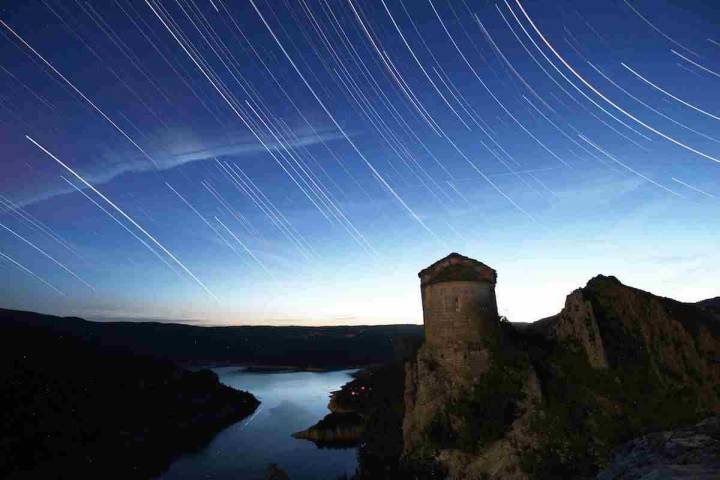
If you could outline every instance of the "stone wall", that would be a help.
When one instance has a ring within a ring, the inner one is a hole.
[[[488,282],[466,281],[451,281],[422,286],[422,294],[426,347],[433,355],[435,360],[447,370],[467,380],[471,380],[482,374],[486,370],[488,363],[488,354],[484,347],[483,340],[495,334],[498,324],[498,316],[494,289],[494,285]]]
[[[494,332],[497,326],[497,309],[494,289],[494,285],[485,282],[463,281],[453,281],[428,285],[422,288],[422,301],[426,342],[431,346],[440,348],[461,341],[475,341]]]

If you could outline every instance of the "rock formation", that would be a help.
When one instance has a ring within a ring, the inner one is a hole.
[[[583,294],[583,289],[578,289],[567,296],[565,306],[561,312],[555,319],[551,326],[552,335],[560,341],[570,339],[577,341],[587,357],[588,361],[593,368],[607,368],[607,360],[594,311],[591,303]]]
[[[610,465],[597,475],[597,480],[632,480],[655,479],[694,480],[717,480],[720,476],[720,415],[703,420],[694,426],[681,428],[674,431],[658,432],[631,441],[621,447],[616,453]]]
[[[403,460],[412,469],[431,467],[451,479],[588,478],[609,462],[614,448],[626,441],[649,432],[675,428],[720,411],[720,317],[715,300],[693,304],[682,303],[623,285],[615,277],[597,276],[569,295],[561,313],[535,323],[518,327],[498,319],[494,290],[496,271],[479,262],[454,253],[420,272],[425,334],[425,342],[414,359],[406,364]]]
[[[592,368],[623,367],[628,362],[633,363],[646,360],[651,371],[666,383],[689,384],[701,379],[704,384],[701,400],[709,405],[717,405],[720,398],[720,392],[717,387],[720,383],[720,322],[712,311],[664,298],[624,285],[616,277],[599,275],[590,280],[585,288],[577,290],[567,297],[565,306],[552,327],[552,334],[560,340],[569,340],[582,350]]]

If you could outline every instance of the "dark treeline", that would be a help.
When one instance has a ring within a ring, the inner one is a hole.
[[[327,327],[265,326],[208,327],[152,322],[92,322],[72,317],[59,317],[34,313],[0,309],[0,331],[14,324],[40,329],[54,335],[64,335],[101,347],[160,358],[184,365],[237,364],[321,368],[362,366],[390,361],[405,350],[407,344],[416,344],[423,336],[422,325],[340,326]]]

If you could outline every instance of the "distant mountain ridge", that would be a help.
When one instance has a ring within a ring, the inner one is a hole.
[[[335,326],[331,327],[269,326],[245,326],[211,327],[151,322],[93,322],[74,317],[60,317],[29,312],[0,309],[0,330],[11,322],[47,329],[59,335],[68,335],[104,347],[117,348],[136,354],[157,357],[181,364],[209,365],[214,364],[243,364],[308,368],[329,368],[362,366],[390,361],[407,350],[406,345],[418,344],[424,333],[421,325]]]

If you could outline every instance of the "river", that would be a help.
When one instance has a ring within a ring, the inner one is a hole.
[[[327,407],[330,392],[338,389],[351,379],[352,370],[325,372],[294,372],[262,373],[248,372],[239,367],[222,367],[213,369],[219,376],[221,382],[231,387],[251,392],[262,402],[254,414],[218,433],[206,447],[196,452],[179,457],[159,479],[166,480],[210,479],[217,480],[263,480],[270,464],[274,463],[287,472],[291,480],[336,480],[340,475],[354,473],[357,465],[356,449],[319,449],[312,442],[292,438],[290,434],[308,428],[329,413]]]

